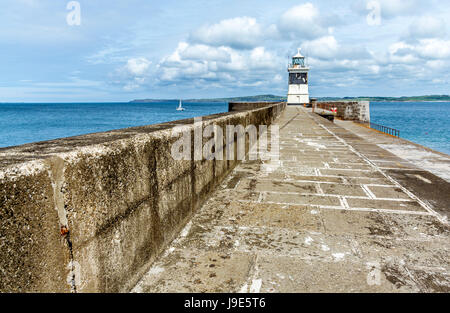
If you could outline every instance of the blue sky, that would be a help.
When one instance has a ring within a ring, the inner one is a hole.
[[[311,96],[390,96],[436,94],[450,94],[450,70],[450,1],[394,0],[305,1],[225,0],[156,1],[142,0],[79,0],[79,12],[65,0],[2,0],[0,14],[0,102],[126,101],[138,98],[173,98],[218,97],[268,94],[286,95],[287,89],[287,57],[296,53],[296,48],[301,46],[311,68],[309,82]],[[68,13],[72,19],[79,16],[80,25],[68,25]]]

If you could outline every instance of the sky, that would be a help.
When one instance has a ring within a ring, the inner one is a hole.
[[[119,0],[0,0],[0,102],[93,102],[126,101],[145,98],[161,98],[165,99],[226,97],[265,94],[286,95],[288,79],[287,66],[289,59],[301,47],[310,68],[309,81],[310,95],[314,97],[335,96],[391,96],[441,94],[450,94],[450,1],[398,0],[299,1],[295,0],[191,0],[187,1]]]

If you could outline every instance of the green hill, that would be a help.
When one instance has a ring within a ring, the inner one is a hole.
[[[355,97],[319,97],[318,99],[319,101],[346,100],[348,101],[353,100],[368,101],[391,102],[389,101],[396,102],[401,102],[412,101],[416,102],[425,101],[450,101],[450,95],[426,95],[424,96],[413,96],[391,97],[369,97],[365,96]]]
[[[400,101],[398,102],[407,101],[450,101],[450,95],[426,95],[424,96],[415,96],[407,97],[409,96],[395,97],[369,97],[365,96],[355,97],[316,97],[320,101],[336,101],[338,100],[349,101],[353,100],[354,101],[358,100],[363,101],[378,101],[382,102],[393,101]],[[286,97],[268,94],[266,95],[246,96],[240,97],[218,98],[189,99],[182,100],[186,103],[193,102],[209,102],[207,103],[216,102],[233,102],[272,101],[286,101]],[[180,99],[142,99],[138,100],[129,101],[132,103],[142,103],[165,102],[178,102]]]

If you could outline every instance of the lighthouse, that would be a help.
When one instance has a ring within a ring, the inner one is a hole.
[[[308,78],[309,67],[306,66],[305,61],[305,57],[301,53],[300,47],[297,54],[292,57],[292,63],[288,65],[289,81],[289,85],[287,101],[288,105],[296,105],[305,104],[309,103]]]

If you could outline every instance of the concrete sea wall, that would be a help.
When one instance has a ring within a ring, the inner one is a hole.
[[[0,292],[121,292],[129,290],[149,267],[162,250],[170,243],[209,194],[240,161],[234,160],[174,160],[171,155],[171,147],[179,138],[172,135],[173,127],[182,125],[194,137],[194,126],[193,119],[112,131],[30,144],[0,150]],[[249,110],[219,114],[203,117],[203,128],[215,123],[225,129],[226,125],[269,125],[285,109],[286,103],[276,103]],[[233,142],[223,142],[224,147],[237,144],[235,137]],[[193,152],[194,140],[190,140]]]
[[[279,102],[229,102],[228,106],[228,110],[229,112],[250,110],[260,108],[270,105],[276,104]]]
[[[322,102],[322,101],[317,104],[331,104],[337,108],[337,113],[336,117],[345,120],[351,120],[363,122],[370,122],[370,101],[332,101]]]

